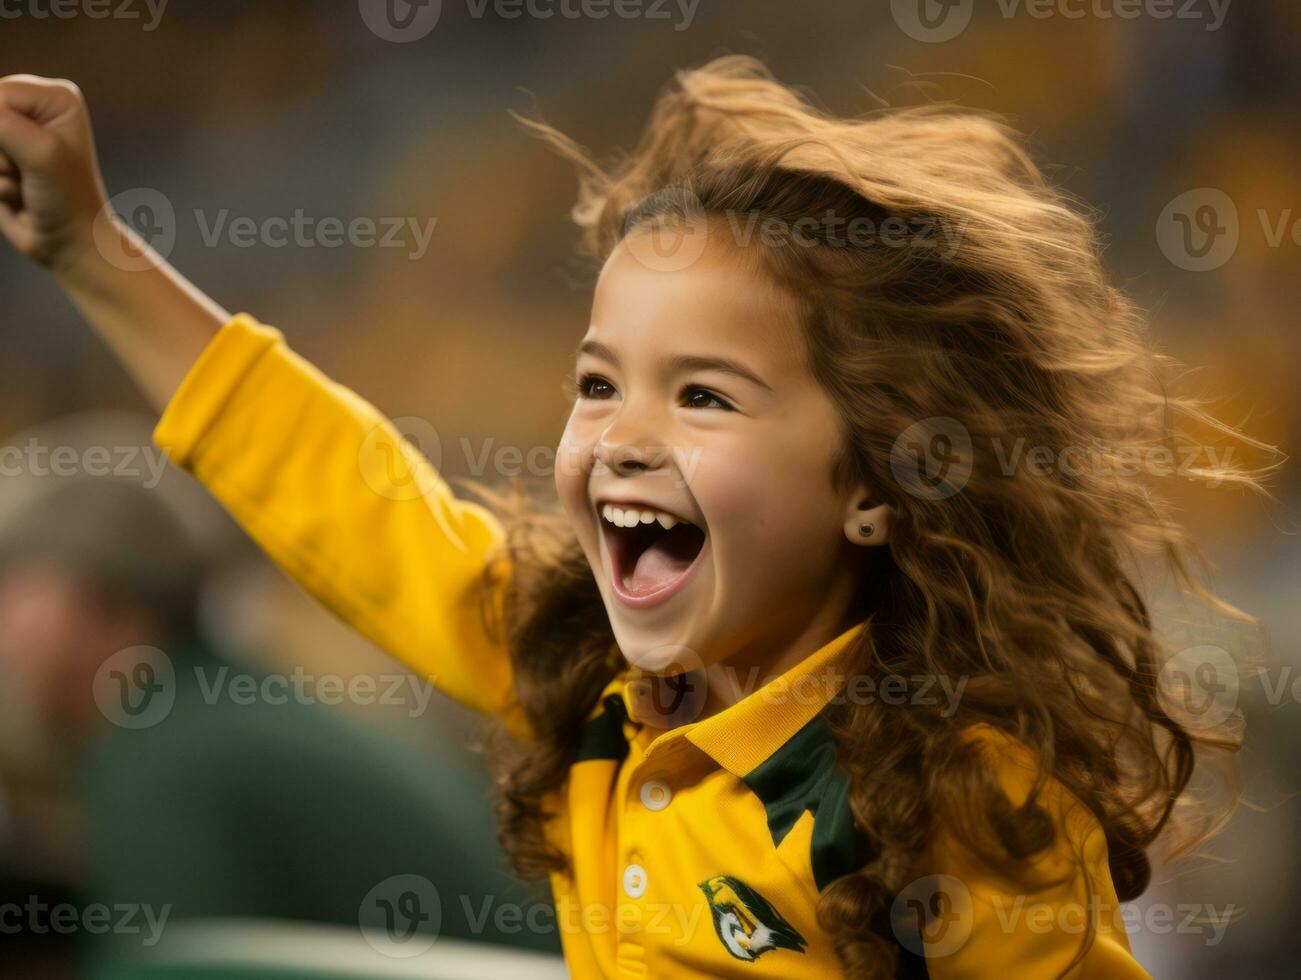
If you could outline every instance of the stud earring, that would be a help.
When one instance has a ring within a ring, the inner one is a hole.
[[[862,537],[870,537],[875,531],[875,526],[870,523],[864,523],[859,526],[859,532]]]

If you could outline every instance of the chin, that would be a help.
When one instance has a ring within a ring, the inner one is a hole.
[[[688,642],[676,641],[664,634],[649,634],[643,629],[628,630],[616,624],[613,631],[623,657],[630,665],[648,673],[671,675],[702,669],[704,664],[697,650]]]

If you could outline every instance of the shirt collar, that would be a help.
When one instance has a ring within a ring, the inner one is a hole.
[[[767,759],[819,713],[845,685],[848,679],[843,661],[865,629],[865,622],[859,622],[823,645],[793,667],[729,707],[702,721],[691,721],[707,690],[703,671],[691,671],[669,694],[671,703],[664,705],[665,693],[651,685],[644,674],[635,670],[621,676],[606,689],[608,693],[619,693],[630,721],[685,738],[729,772],[741,779]]]

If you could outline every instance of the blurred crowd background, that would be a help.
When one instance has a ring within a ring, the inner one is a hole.
[[[1301,8],[1291,0],[990,2],[935,4],[919,20],[909,0],[704,0],[623,7],[642,15],[567,16],[607,8],[578,1],[520,5],[443,0],[433,30],[397,41],[372,28],[375,5],[348,0],[173,0],[169,3],[75,3],[53,17],[49,0],[0,0],[0,70],[73,78],[88,96],[110,194],[161,195],[174,212],[170,260],[222,304],[280,327],[303,355],[386,410],[451,477],[508,478],[532,448],[554,446],[568,409],[561,384],[584,326],[593,269],[574,257],[573,174],[508,115],[537,113],[601,155],[632,146],[655,95],[676,70],[724,53],[752,53],[835,112],[950,99],[1008,114],[1056,182],[1098,210],[1109,271],[1150,313],[1154,342],[1193,369],[1185,380],[1221,417],[1290,452],[1301,424],[1296,388],[1301,330]],[[0,443],[12,448],[0,477],[0,554],[6,574],[0,597],[0,901],[123,902],[171,894],[175,917],[238,914],[355,926],[370,891],[401,871],[442,882],[444,934],[472,935],[453,894],[530,904],[546,897],[514,891],[494,844],[477,724],[437,695],[423,707],[413,691],[393,703],[213,709],[181,683],[165,723],[135,728],[103,708],[108,653],[138,646],[167,648],[172,666],[200,662],[256,676],[390,677],[397,669],[284,581],[182,473],[154,474],[146,404],[47,276],[0,248]],[[1182,480],[1167,485],[1208,559],[1216,592],[1261,619],[1254,629],[1211,622],[1185,629],[1176,642],[1232,645],[1258,653],[1265,673],[1241,678],[1247,739],[1240,770],[1244,802],[1225,831],[1196,858],[1157,871],[1136,908],[1173,907],[1131,935],[1140,962],[1162,979],[1295,976],[1301,788],[1299,468],[1290,461],[1273,477],[1274,500]],[[399,246],[281,246],[215,231],[240,218],[294,220],[411,218]],[[0,935],[0,975],[71,976],[84,952],[82,935],[31,935],[32,929]],[[1177,928],[1189,906],[1235,913],[1219,935]],[[550,950],[554,932],[481,929],[475,938]],[[107,468],[146,493],[85,491]],[[33,447],[69,447],[62,466]],[[154,669],[138,656],[123,669]]]

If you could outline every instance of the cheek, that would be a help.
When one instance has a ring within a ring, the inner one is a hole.
[[[41,606],[40,602],[31,601],[17,605],[9,603],[0,615],[0,657],[11,674],[26,685],[30,693],[42,696],[53,686],[55,679],[78,646],[74,624],[78,618],[74,612]]]
[[[760,555],[803,567],[812,558],[827,554],[827,546],[835,542],[840,526],[839,505],[830,483],[830,454],[804,440],[764,438],[702,454],[693,487],[717,532],[716,540],[723,558],[737,558],[741,564]]]
[[[569,518],[581,537],[584,533],[586,512],[589,508],[588,485],[596,437],[586,427],[570,419],[557,447],[555,462],[554,481],[558,497]]]

